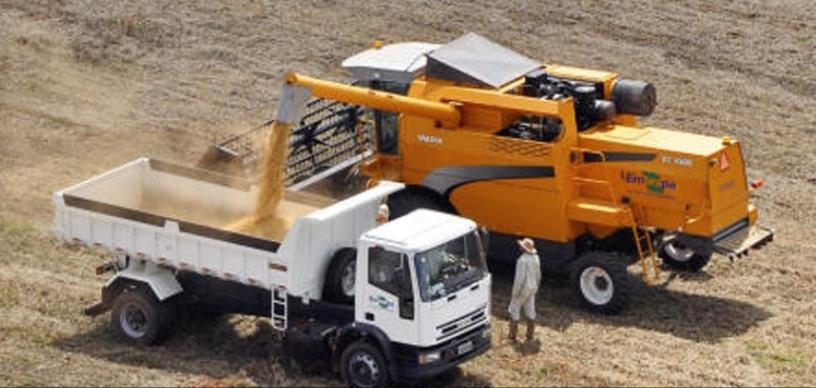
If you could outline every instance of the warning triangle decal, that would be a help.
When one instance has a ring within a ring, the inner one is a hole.
[[[728,157],[726,153],[724,151],[721,155],[720,160],[720,171],[724,171],[728,169],[730,166],[730,162]]]

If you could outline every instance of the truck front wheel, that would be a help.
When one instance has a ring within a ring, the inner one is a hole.
[[[336,252],[331,261],[327,274],[324,289],[324,298],[332,302],[350,304],[354,302],[356,259],[356,251],[351,248],[343,248]]]
[[[571,270],[571,281],[575,294],[578,298],[582,307],[592,312],[607,314],[617,314],[628,305],[631,298],[631,281],[625,265],[613,254],[602,252],[587,252],[579,257],[573,264]]]
[[[124,340],[140,345],[152,345],[164,340],[169,332],[169,322],[171,318],[171,306],[158,301],[150,291],[140,288],[123,291],[115,300],[111,315],[113,328]]]
[[[357,340],[346,347],[342,353],[341,360],[341,373],[343,380],[348,386],[355,387],[384,387],[389,385],[390,378],[387,364],[384,357],[377,347],[364,340]]]

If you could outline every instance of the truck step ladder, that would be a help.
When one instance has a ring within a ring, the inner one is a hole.
[[[274,329],[284,332],[288,327],[288,308],[287,303],[288,295],[286,287],[277,285],[272,287],[272,299],[271,303],[272,309],[271,313],[272,319],[272,325]]]

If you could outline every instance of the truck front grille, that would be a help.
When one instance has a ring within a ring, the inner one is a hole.
[[[482,305],[482,306],[471,312],[453,320],[438,326],[436,329],[440,335],[436,340],[443,340],[454,336],[470,328],[474,327],[488,319],[487,314],[486,305]]]

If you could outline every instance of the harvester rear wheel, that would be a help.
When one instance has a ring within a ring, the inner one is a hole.
[[[675,239],[671,239],[662,243],[658,248],[658,255],[666,265],[675,270],[695,272],[701,271],[709,262],[711,258],[711,253],[705,254],[701,254],[684,245]]]
[[[631,298],[631,278],[627,271],[625,263],[621,262],[617,256],[610,253],[593,251],[582,254],[571,266],[571,281],[574,293],[579,300],[582,307],[592,312],[606,314],[616,314],[623,310],[629,303]]]

